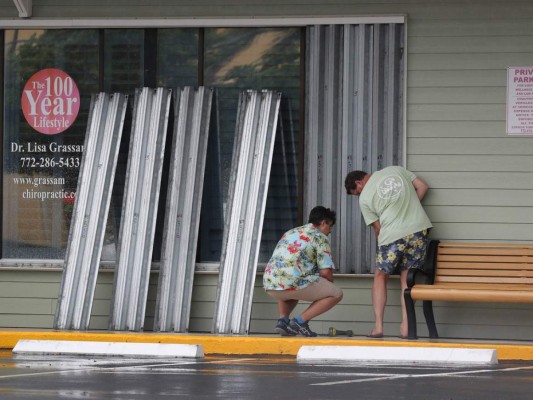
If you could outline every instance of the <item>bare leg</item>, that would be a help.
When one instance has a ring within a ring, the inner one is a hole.
[[[405,289],[407,288],[407,284],[406,280],[408,272],[408,270],[402,270],[400,275],[401,291],[400,295],[401,299],[402,315],[402,321],[400,327],[400,335],[405,338],[408,334],[408,328],[407,315],[404,296],[403,294]]]
[[[297,305],[298,304],[298,300],[297,300],[291,299],[293,300],[279,300],[278,303],[278,310],[280,318],[285,317],[289,318],[291,313]]]
[[[375,318],[375,324],[374,328],[371,333],[375,335],[379,334],[383,334],[384,311],[387,300],[387,284],[389,277],[389,275],[383,272],[378,269],[375,270],[373,285],[372,290],[372,299],[373,307]]]
[[[343,296],[342,294],[338,297],[331,297],[333,296],[323,298],[315,301],[301,314],[301,318],[308,321],[317,316],[327,311],[333,307],[342,300]]]

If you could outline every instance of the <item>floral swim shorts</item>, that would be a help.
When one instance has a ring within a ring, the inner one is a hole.
[[[409,235],[403,238],[383,246],[378,246],[377,255],[376,266],[383,272],[390,275],[394,272],[397,267],[401,270],[406,270],[415,267],[419,267],[423,264],[426,255],[427,247],[429,241],[428,236],[428,230],[424,230]]]

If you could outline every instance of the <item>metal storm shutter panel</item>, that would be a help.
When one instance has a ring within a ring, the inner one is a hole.
[[[229,192],[223,239],[223,243],[213,329],[213,333],[225,333],[244,334],[248,332],[250,319],[251,307],[266,201],[281,94],[266,90],[262,91],[249,91],[240,93],[230,180]]]
[[[120,229],[109,329],[138,331],[143,329],[150,272],[158,204],[171,97],[171,90],[162,88],[143,88],[136,91],[126,179]]]
[[[88,329],[97,276],[110,203],[110,198],[114,179],[127,104],[128,96],[121,94],[112,94],[100,93],[92,97],[89,114],[88,123],[74,207],[73,216],[65,258],[65,263],[54,323],[54,329],[67,329],[84,330]]]
[[[188,327],[196,257],[196,253],[207,149],[213,90],[202,87],[196,89],[185,87],[174,92],[175,116],[170,172],[165,220],[163,232],[163,241],[154,327],[154,331],[163,331],[186,332]]]
[[[365,225],[360,212],[357,198],[348,196],[344,188],[344,179],[347,173],[356,169],[371,173],[390,165],[402,165],[403,115],[403,24],[361,24],[357,25],[312,26],[307,28],[306,133],[304,196],[304,212],[306,216],[315,205],[321,205],[335,209],[340,217],[331,235],[332,250],[336,265],[342,273],[367,273],[374,263],[375,245],[373,234]]]

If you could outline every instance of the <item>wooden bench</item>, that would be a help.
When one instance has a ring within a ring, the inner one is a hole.
[[[408,319],[408,339],[417,339],[416,317],[414,305],[414,301],[423,300],[423,310],[430,338],[438,338],[438,334],[433,313],[432,301],[491,302],[516,303],[533,303],[533,244],[446,243],[433,240],[429,245],[426,261],[422,268],[408,270],[407,287],[404,292],[404,296]],[[415,283],[418,274],[425,275],[425,283]]]

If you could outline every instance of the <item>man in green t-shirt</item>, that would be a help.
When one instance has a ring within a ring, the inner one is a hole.
[[[378,243],[378,247],[372,294],[372,300],[375,317],[375,326],[367,337],[378,338],[383,337],[383,319],[387,296],[387,284],[389,276],[398,268],[400,269],[402,316],[402,321],[400,327],[400,336],[405,339],[408,333],[407,318],[403,295],[403,291],[407,286],[406,282],[407,272],[409,268],[421,266],[425,258],[428,241],[428,232],[432,225],[423,208],[421,202],[429,187],[423,180],[404,168],[397,166],[385,168],[370,175],[363,171],[352,171],[345,177],[345,187],[348,195],[354,195],[359,196],[359,205],[366,224],[373,227]]]

